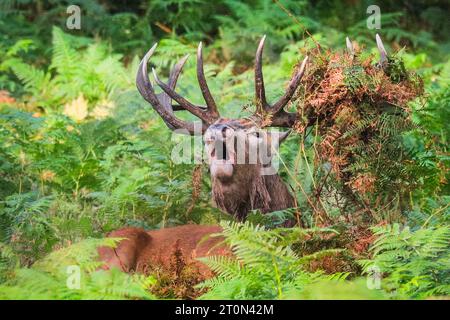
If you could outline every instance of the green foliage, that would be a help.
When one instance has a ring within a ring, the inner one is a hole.
[[[417,165],[415,168],[417,175],[421,176],[420,181],[423,186],[419,189],[415,190],[418,199],[427,198],[431,196],[435,196],[439,194],[448,195],[450,191],[448,181],[450,178],[450,172],[446,169],[450,165],[448,154],[448,142],[450,138],[450,130],[446,122],[450,115],[449,112],[450,99],[449,80],[450,62],[435,65],[431,68],[421,69],[425,77],[425,81],[427,97],[426,101],[416,101],[412,106],[414,110],[412,117],[412,121],[420,128],[405,136],[405,144]],[[406,62],[410,64],[415,64],[420,68],[425,62],[428,56],[424,56],[421,64],[410,60],[411,56]]]
[[[297,292],[302,291],[305,286],[316,281],[324,279],[345,279],[348,274],[336,274],[332,276],[325,276],[320,273],[309,273],[302,267],[310,260],[338,252],[334,249],[320,251],[310,255],[300,255],[292,249],[292,244],[300,241],[305,238],[308,234],[320,232],[332,232],[332,230],[322,229],[301,229],[297,228],[287,229],[280,228],[272,230],[268,230],[260,226],[254,226],[247,222],[243,224],[231,222],[221,222],[223,229],[222,234],[225,238],[225,242],[231,246],[235,257],[214,256],[199,259],[210,267],[213,271],[217,273],[217,277],[205,281],[198,287],[211,289],[202,298],[211,299],[285,299]]]
[[[450,220],[450,196],[443,196],[442,197],[434,198],[428,197],[420,199],[420,202],[414,206],[411,211],[405,213],[407,217],[409,222],[414,226],[423,226],[421,227],[430,226],[434,227],[438,226],[448,224]]]
[[[33,41],[29,39],[21,39],[8,48],[3,48],[3,46],[0,46],[1,50],[0,59],[0,70],[2,74],[0,76],[0,89],[5,89],[11,91],[17,91],[17,83],[8,77],[7,73],[10,68],[11,64],[15,63],[19,54],[23,52],[28,52],[33,46]]]
[[[421,299],[433,296],[450,295],[450,275],[449,271],[450,251],[450,231],[447,225],[434,227],[422,228],[412,231],[408,227],[402,228],[397,224],[378,227],[372,227],[377,237],[372,247],[373,259],[361,262],[366,273],[378,270],[386,275],[382,280],[383,288],[396,297],[403,298],[417,298]]]
[[[385,300],[389,297],[386,293],[380,290],[372,290],[367,287],[367,281],[364,279],[358,279],[350,281],[342,281],[330,279],[313,282],[313,283],[306,285],[302,291],[297,291],[287,294],[286,299],[313,300]]]
[[[97,246],[113,246],[117,243],[117,239],[89,239],[65,248],[56,251],[39,261],[29,268],[22,268],[14,270],[13,275],[4,283],[0,285],[0,299],[54,299],[58,300],[105,299],[113,300],[124,299],[152,299],[153,297],[148,291],[148,286],[152,283],[152,279],[137,275],[128,275],[115,268],[107,271],[97,269],[103,264],[97,261]]]
[[[82,93],[89,103],[95,104],[109,97],[113,90],[129,88],[133,84],[131,75],[120,62],[121,55],[110,55],[105,44],[94,43],[89,39],[77,37],[64,33],[61,29],[54,27],[52,33],[52,59],[48,70],[39,69],[19,59],[11,59],[7,65],[23,83],[25,92],[30,95],[29,104],[42,107],[46,110],[54,110],[76,98]]]
[[[45,197],[37,198],[35,194],[29,193],[27,194],[15,195],[7,198],[5,202],[5,208],[2,212],[1,218],[2,222],[2,241],[11,243],[16,253],[24,257],[29,256],[37,256],[40,251],[49,252],[55,242],[54,234],[52,232],[52,228],[43,217],[51,205],[51,197]],[[32,246],[28,245],[31,239],[35,240]]]
[[[207,299],[360,299],[412,298],[423,299],[432,296],[448,295],[450,290],[448,265],[449,257],[450,232],[447,226],[439,227],[422,228],[412,231],[408,228],[400,229],[398,224],[392,226],[372,227],[377,238],[371,248],[373,259],[360,261],[367,276],[374,276],[373,272],[380,272],[384,275],[381,280],[382,290],[369,290],[364,279],[346,280],[348,273],[338,273],[327,276],[320,272],[310,273],[304,268],[307,262],[336,252],[336,249],[318,251],[312,254],[304,255],[292,249],[294,244],[302,241],[309,234],[333,231],[325,229],[282,229],[266,230],[262,227],[249,224],[221,222],[226,243],[232,246],[236,258],[219,256],[199,259],[216,271],[218,276],[202,283],[199,287],[211,289],[201,297]]]

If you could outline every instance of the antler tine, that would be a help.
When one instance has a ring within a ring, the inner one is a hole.
[[[204,111],[201,110],[201,107],[193,104],[177,93],[170,87],[159,79],[157,75],[156,70],[152,67],[152,72],[155,80],[159,87],[168,95],[177,102],[181,106],[186,110],[208,123],[209,122]]]
[[[157,46],[156,42],[151,48],[145,55],[141,61],[138,70],[136,78],[136,84],[137,88],[140,93],[144,98],[146,100],[153,105],[159,105],[159,102],[156,96],[149,80],[147,76],[147,65],[148,61],[153,54]]]
[[[198,47],[197,54],[197,76],[200,88],[205,101],[211,116],[215,117],[216,119],[219,118],[219,114],[217,106],[215,102],[207,84],[206,79],[204,73],[203,59],[202,50],[202,42],[200,42]]]
[[[266,35],[264,35],[260,41],[256,52],[255,63],[255,94],[257,106],[257,111],[263,111],[260,109],[267,110],[269,106],[266,100],[264,82],[262,70],[262,57],[263,51]]]
[[[173,68],[170,73],[169,79],[167,84],[170,88],[174,90],[175,89],[178,78],[189,56],[189,54],[188,54],[178,61],[178,62]],[[157,94],[157,96],[165,108],[172,111],[175,111],[175,109],[172,105],[171,102],[172,100],[170,96],[164,92],[163,93]],[[182,107],[181,110],[185,110]]]
[[[348,38],[350,37],[346,37],[346,44],[348,52],[351,57],[354,57],[355,53],[353,45],[350,39]]]
[[[270,108],[270,112],[274,114],[278,113],[279,111],[285,107],[292,97],[300,84],[302,78],[304,74],[306,65],[308,60],[308,56],[306,56],[303,61],[297,73],[292,77],[290,81],[287,89],[284,95]]]
[[[188,122],[175,117],[172,109],[167,105],[163,105],[165,99],[158,99],[157,95],[156,95],[148,77],[147,65],[158,44],[154,44],[141,61],[138,70],[136,78],[136,85],[138,90],[144,99],[151,104],[153,108],[161,117],[166,124],[171,130],[182,129],[187,130],[189,134],[193,135],[203,133],[201,132],[207,129],[203,126],[201,131],[197,130],[194,122]],[[172,80],[172,86],[176,81],[178,75],[175,67]],[[177,64],[180,69],[183,64]]]
[[[290,80],[287,90],[284,94],[276,103],[271,106],[266,100],[262,68],[262,55],[266,36],[264,35],[260,41],[256,52],[255,65],[255,85],[256,101],[257,105],[255,115],[256,117],[260,117],[260,114],[264,112],[269,113],[273,115],[271,122],[268,126],[291,127],[295,122],[297,117],[295,113],[286,112],[283,109],[293,96],[300,83],[305,71],[306,64],[309,57],[305,57],[299,69]]]
[[[380,60],[379,64],[383,67],[388,63],[388,55],[381,38],[377,32],[376,37],[376,39],[377,47],[380,53]]]

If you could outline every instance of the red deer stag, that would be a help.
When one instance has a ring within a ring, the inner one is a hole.
[[[173,68],[167,85],[160,81],[154,71],[156,83],[165,91],[157,96],[147,76],[147,64],[157,45],[151,48],[140,63],[137,78],[137,87],[142,96],[149,102],[171,130],[183,129],[188,134],[203,134],[205,145],[209,158],[214,201],[223,210],[233,215],[240,220],[244,220],[249,210],[256,209],[267,212],[293,207],[295,202],[287,187],[276,173],[270,175],[262,174],[264,168],[270,165],[271,154],[268,155],[269,162],[243,163],[238,162],[238,141],[246,141],[244,152],[245,160],[250,159],[254,144],[271,145],[273,137],[271,133],[261,130],[265,127],[292,127],[298,115],[284,110],[299,85],[305,69],[307,59],[306,57],[290,81],[285,94],[275,103],[271,105],[266,101],[262,71],[262,54],[265,37],[259,43],[256,54],[255,71],[256,110],[253,115],[245,119],[226,119],[220,117],[216,104],[208,88],[203,70],[202,45],[198,46],[197,61],[197,75],[203,96],[206,102],[206,107],[193,105],[174,91],[178,77],[187,58],[186,56]],[[126,228],[112,232],[109,236],[125,238],[116,249],[106,248],[99,248],[100,257],[108,267],[116,266],[125,271],[145,272],[147,267],[158,265],[168,269],[170,263],[168,259],[175,250],[180,250],[184,259],[196,263],[205,277],[211,276],[211,271],[199,262],[195,262],[194,258],[212,255],[231,255],[231,249],[220,244],[221,238],[210,238],[206,241],[200,241],[210,235],[221,231],[220,226],[186,225],[178,227],[149,231],[137,228]],[[199,132],[196,131],[196,124],[179,119],[173,113],[180,110],[187,110],[202,120]],[[381,58],[378,64],[383,70],[388,62],[387,53],[378,34],[377,43]],[[347,47],[351,56],[355,54],[352,44],[347,37]],[[282,141],[288,134],[284,134],[278,140]],[[180,105],[172,105],[172,98]]]
[[[263,37],[256,52],[255,69],[255,81],[256,109],[253,115],[240,119],[232,119],[222,118],[206,82],[203,68],[202,43],[199,44],[197,54],[197,77],[206,106],[194,105],[175,91],[176,82],[188,56],[181,59],[172,70],[167,84],[161,81],[153,69],[153,73],[156,83],[164,92],[156,95],[148,77],[147,65],[156,48],[156,44],[150,49],[140,63],[136,81],[139,92],[152,106],[171,130],[194,135],[202,134],[207,152],[212,182],[212,190],[213,200],[220,209],[232,215],[239,221],[245,220],[250,210],[258,209],[265,213],[294,207],[294,198],[280,177],[274,170],[270,171],[273,147],[282,142],[287,137],[288,132],[278,135],[261,129],[268,127],[279,127],[288,128],[292,127],[297,118],[296,113],[286,112],[284,108],[293,96],[299,85],[305,69],[307,56],[292,77],[284,94],[277,102],[270,104],[266,99],[262,69],[262,57],[265,37]],[[175,116],[175,111],[185,110],[202,120],[202,123],[185,121]],[[176,101],[179,105],[172,105],[172,99]],[[258,152],[256,159],[254,149]]]

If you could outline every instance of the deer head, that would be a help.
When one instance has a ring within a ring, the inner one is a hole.
[[[256,52],[255,67],[255,94],[256,110],[250,117],[239,119],[230,119],[222,118],[206,82],[203,65],[202,44],[199,44],[197,54],[197,77],[206,106],[194,105],[175,91],[176,82],[187,59],[187,55],[177,63],[172,70],[167,83],[161,82],[153,68],[153,73],[156,83],[164,91],[156,95],[148,77],[147,65],[156,48],[156,44],[150,49],[140,63],[136,81],[139,92],[152,106],[171,130],[183,129],[183,133],[194,135],[203,134],[212,180],[213,195],[215,202],[220,208],[241,220],[245,219],[248,211],[252,209],[260,209],[265,212],[283,209],[293,206],[293,198],[277,174],[269,170],[274,148],[287,137],[288,133],[276,134],[263,130],[267,127],[291,128],[297,119],[297,113],[284,111],[284,107],[289,103],[299,85],[305,70],[308,57],[300,64],[291,79],[283,96],[271,105],[266,99],[262,69],[262,57],[265,40],[265,35],[261,40]],[[174,115],[176,111],[186,110],[200,119],[201,123],[182,120]],[[176,105],[172,105],[172,99],[176,101]]]

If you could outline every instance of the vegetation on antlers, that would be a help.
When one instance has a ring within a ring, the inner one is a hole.
[[[402,206],[408,200],[407,196],[417,185],[414,174],[411,170],[411,156],[403,145],[402,136],[414,128],[409,103],[423,96],[423,85],[421,80],[416,74],[406,71],[401,58],[391,55],[386,67],[380,68],[374,61],[376,57],[357,51],[353,53],[339,53],[327,52],[313,58],[310,68],[305,75],[303,88],[297,92],[295,105],[301,120],[296,123],[296,131],[303,135],[312,133],[320,136],[315,151],[315,164],[323,169],[321,187],[315,191],[317,197],[321,197],[320,192],[326,193],[328,184],[347,199],[342,206],[353,205],[371,215],[372,207],[387,204],[398,198]]]

